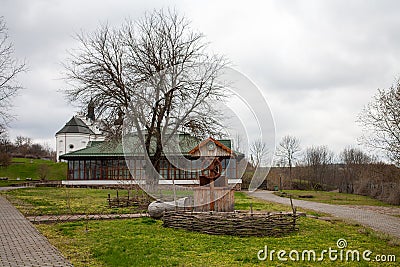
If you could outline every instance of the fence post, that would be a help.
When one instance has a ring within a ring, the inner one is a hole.
[[[296,226],[296,216],[297,218],[296,213],[296,209],[293,204],[292,197],[290,194],[289,198],[290,196],[290,201],[293,213],[293,230],[295,230]]]

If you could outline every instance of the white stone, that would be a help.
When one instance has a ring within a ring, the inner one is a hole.
[[[171,211],[175,210],[176,207],[180,208],[189,207],[190,203],[189,204],[189,199],[188,197],[184,197],[177,200],[176,203],[173,201],[169,202],[153,201],[148,207],[148,212],[151,217],[155,219],[159,219],[163,216],[165,211]]]

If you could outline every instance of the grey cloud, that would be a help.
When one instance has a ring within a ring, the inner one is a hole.
[[[126,17],[139,18],[146,11],[162,7],[173,7],[193,21],[193,27],[206,34],[212,50],[224,54],[232,61],[234,66],[255,81],[268,98],[277,126],[277,139],[286,134],[298,135],[302,140],[304,146],[315,144],[327,144],[337,152],[347,145],[356,143],[360,130],[355,122],[356,116],[378,88],[388,87],[400,73],[400,36],[398,32],[400,25],[400,3],[396,1],[374,0],[354,1],[253,1],[246,3],[242,1],[148,1],[22,1],[2,0],[0,14],[5,16],[19,58],[27,58],[31,71],[21,76],[21,80],[26,88],[16,100],[15,112],[19,120],[14,122],[10,131],[13,136],[23,133],[39,140],[52,140],[55,132],[73,115],[76,108],[68,104],[57,90],[67,86],[60,78],[62,69],[60,64],[66,57],[65,51],[77,47],[72,35],[81,29],[90,32],[97,28],[100,22],[107,22],[111,25],[119,25]]]

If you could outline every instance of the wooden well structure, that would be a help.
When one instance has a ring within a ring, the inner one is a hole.
[[[194,211],[211,211],[226,212],[230,212],[234,211],[234,190],[227,187],[217,187],[210,185],[211,186],[199,187],[194,189]]]
[[[233,151],[214,139],[208,138],[197,147],[190,152],[191,154],[200,156],[203,162],[203,169],[199,177],[200,182],[199,187],[194,188],[193,192],[194,206],[194,211],[204,212],[206,211],[229,212],[234,211],[234,189],[228,186],[228,178],[223,174],[223,170],[221,160],[225,158],[230,158],[234,156]]]

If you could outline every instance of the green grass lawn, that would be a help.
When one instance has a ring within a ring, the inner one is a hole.
[[[47,160],[35,159],[17,158],[13,158],[11,164],[7,167],[0,167],[0,177],[8,177],[8,181],[0,181],[0,186],[6,186],[15,185],[26,182],[26,178],[31,178],[34,180],[40,180],[39,171],[39,166],[43,164],[48,165],[48,180],[65,180],[67,171],[67,164],[63,162],[56,163],[52,161]]]
[[[10,180],[5,180],[7,181],[0,180],[0,187],[3,187],[16,186],[24,184],[28,182],[31,182],[24,179],[24,180],[19,179],[21,180],[8,179]]]
[[[116,189],[99,189],[73,188],[37,187],[39,188],[26,188],[2,192],[12,204],[18,208],[23,214],[28,216],[43,215],[80,214],[102,214],[125,213],[136,213],[144,211],[135,207],[109,208],[107,198],[110,193],[111,198],[116,197]],[[127,190],[119,190],[119,196],[122,197],[127,196]],[[132,197],[135,192],[131,192],[131,197]]]
[[[24,214],[28,216],[43,215],[80,214],[99,214],[122,213],[134,213],[143,211],[133,207],[108,209],[107,195],[111,193],[111,197],[116,197],[116,189],[97,189],[75,188],[36,187],[38,188],[26,188],[13,190],[2,192],[9,200],[15,206]],[[242,192],[235,192],[235,210],[250,210],[251,205],[254,212],[263,211],[292,211],[291,206],[274,203],[261,200],[248,196]],[[298,211],[304,212],[321,217],[324,214],[311,211],[307,211],[303,209],[298,209]],[[119,197],[127,196],[127,190],[119,190]],[[144,193],[140,191],[137,193],[141,194]],[[133,190],[131,194],[136,193]]]
[[[257,199],[249,196],[242,192],[235,192],[235,209],[238,210],[249,210],[250,208],[250,204],[251,204],[253,211],[292,211],[291,207],[289,206],[276,203],[269,202]]]
[[[283,263],[276,259],[260,262],[257,258],[257,252],[267,245],[270,250],[314,250],[318,253],[324,249],[336,248],[336,241],[340,238],[346,239],[348,243],[348,249],[371,250],[374,256],[378,254],[386,254],[400,256],[400,241],[379,234],[357,225],[349,225],[338,221],[329,222],[301,217],[299,221],[299,231],[280,238],[256,237],[243,238],[231,236],[218,236],[202,234],[183,230],[176,230],[162,227],[162,223],[149,218],[103,221],[85,221],[57,224],[49,224],[37,225],[38,229],[76,266],[264,266],[297,265],[304,266],[322,264],[305,262],[296,263],[291,261]],[[106,199],[108,193],[116,194],[115,190],[50,188],[24,188],[3,193],[25,213],[46,214],[52,214],[69,213],[67,199],[69,195],[71,210],[78,213],[85,213],[89,211],[114,212],[125,212],[125,210],[108,209]],[[250,197],[241,192],[235,192],[235,209],[250,210],[250,203],[255,211],[290,211],[291,207],[260,200]],[[346,264],[346,266],[382,266],[382,264],[359,262]],[[331,262],[326,257],[321,266],[332,266]],[[337,262],[333,266],[342,266],[344,262]],[[120,190],[120,196],[126,195],[126,191]],[[387,263],[383,266],[397,266]]]
[[[380,206],[394,206],[370,197],[352,194],[340,193],[336,192],[316,191],[294,190],[283,190],[274,194],[289,197],[290,194],[294,199],[299,199],[309,201],[339,205],[359,205]],[[312,198],[301,198],[301,196],[312,196]],[[286,193],[282,195],[281,192]]]
[[[269,250],[284,250],[288,252],[292,250],[315,250],[318,258],[322,250],[331,248],[337,250],[336,241],[341,238],[345,238],[348,244],[347,249],[364,251],[368,249],[373,252],[371,258],[378,254],[393,255],[400,257],[398,241],[378,235],[360,226],[350,225],[339,222],[334,223],[306,218],[299,219],[299,231],[281,238],[257,237],[242,238],[231,236],[218,236],[180,230],[171,229],[162,227],[162,223],[149,218],[108,221],[90,221],[86,232],[86,223],[82,222],[67,223],[52,225],[37,225],[38,229],[76,266],[237,266],[313,266],[317,265],[328,266],[398,266],[394,263],[352,262],[347,264],[339,261],[331,263],[326,255],[324,262],[279,262],[275,256],[273,260],[259,261],[257,257],[257,252],[267,246]]]
[[[250,206],[252,206],[253,211],[256,212],[264,211],[277,212],[277,211],[292,212],[292,209],[290,205],[285,205],[266,201],[253,197],[249,196],[242,192],[235,192],[235,210],[250,210]],[[328,214],[300,208],[297,207],[296,209],[298,212],[302,212],[319,217],[324,216]]]

